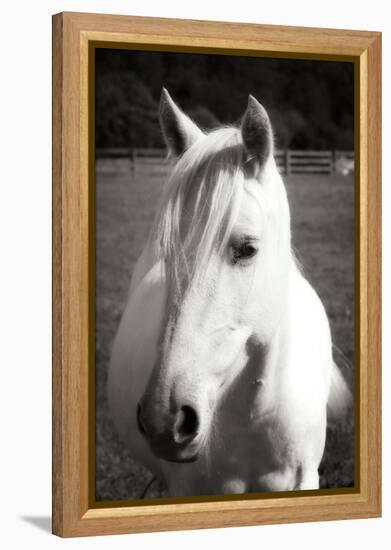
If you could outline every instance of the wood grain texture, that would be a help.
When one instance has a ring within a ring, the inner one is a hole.
[[[367,299],[367,334],[368,344],[367,361],[365,365],[368,384],[367,409],[368,419],[368,453],[369,457],[367,474],[368,482],[368,498],[381,515],[381,36],[376,41],[372,42],[368,50],[367,96],[368,100],[367,155],[368,167],[367,217],[368,253],[367,264],[368,268]]]
[[[101,39],[107,41],[133,42],[138,43],[181,45],[208,48],[227,48],[235,50],[246,50],[279,52],[307,53],[354,56],[359,55],[377,35],[378,33],[351,30],[319,29],[307,27],[294,27],[206,21],[140,17],[65,12],[63,16],[84,32],[88,33],[91,39]]]
[[[53,156],[55,160],[53,178],[53,189],[56,200],[53,218],[54,241],[53,245],[55,293],[54,309],[57,313],[54,324],[53,399],[54,415],[53,466],[55,490],[53,496],[53,530],[56,534],[65,535],[70,527],[80,519],[80,494],[82,486],[80,472],[80,420],[85,404],[80,401],[81,384],[80,373],[82,363],[80,353],[81,343],[80,305],[83,294],[81,287],[80,254],[81,239],[80,232],[80,87],[80,66],[79,33],[68,19],[57,16],[53,18],[54,56],[53,86],[54,104],[53,118],[61,122],[53,126]]]
[[[60,536],[75,536],[231,526],[380,516],[381,511],[380,348],[380,278],[381,256],[380,221],[381,149],[380,108],[381,38],[379,33],[194,21],[66,13],[53,17],[53,532]],[[89,477],[92,473],[90,439],[91,403],[88,390],[94,364],[91,342],[91,291],[93,284],[89,269],[94,258],[91,227],[93,222],[92,201],[91,151],[89,109],[89,48],[92,42],[125,47],[140,45],[144,48],[201,49],[205,51],[272,55],[352,60],[356,67],[356,90],[360,100],[356,110],[358,175],[359,189],[356,231],[359,227],[356,300],[359,305],[359,337],[356,341],[356,354],[359,358],[359,465],[360,488],[355,491],[335,494],[320,492],[302,492],[293,496],[202,502],[196,498],[193,502],[97,508],[89,497]]]
[[[52,345],[52,437],[53,445],[52,468],[53,472],[52,485],[53,496],[52,501],[52,523],[53,531],[60,534],[62,530],[63,491],[62,428],[62,296],[62,162],[62,89],[63,85],[62,72],[62,18],[53,18],[53,65],[52,69],[53,79],[52,124],[53,151],[52,156],[52,215],[53,219],[52,230],[53,253],[52,266],[52,314],[53,318]]]

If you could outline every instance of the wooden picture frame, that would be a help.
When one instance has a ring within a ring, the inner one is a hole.
[[[91,535],[268,524],[277,523],[377,517],[381,514],[381,328],[380,317],[381,249],[381,33],[288,27],[73,13],[61,13],[53,17],[53,533],[62,537]],[[210,501],[169,502],[139,506],[97,507],[91,497],[90,487],[94,472],[91,466],[91,446],[94,410],[91,388],[93,383],[93,327],[91,298],[94,245],[92,232],[94,212],[90,175],[95,143],[90,139],[92,94],[89,83],[93,47],[104,43],[113,47],[124,43],[145,49],[193,51],[299,58],[349,60],[355,64],[356,182],[359,192],[356,202],[356,299],[358,304],[356,340],[357,370],[357,432],[358,484],[352,491],[304,491],[294,496],[269,494],[266,498],[215,499]]]

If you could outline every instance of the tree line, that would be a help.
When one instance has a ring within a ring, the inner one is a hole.
[[[246,107],[248,94],[252,94],[267,108],[275,130],[277,147],[296,149],[354,149],[354,65],[348,62],[301,60],[185,53],[157,52],[108,49],[97,49],[95,63],[95,122],[97,147],[159,147],[163,146],[158,120],[158,106],[161,90],[164,85],[181,108],[206,130],[222,124],[239,123]]]

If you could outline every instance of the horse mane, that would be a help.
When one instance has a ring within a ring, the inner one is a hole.
[[[152,228],[151,237],[160,247],[161,258],[165,260],[165,274],[171,284],[171,290],[179,298],[187,285],[197,277],[201,277],[205,270],[207,263],[214,249],[220,252],[225,246],[232,230],[233,222],[238,211],[245,178],[251,168],[251,159],[247,159],[239,128],[223,127],[213,131],[195,143],[177,160],[167,185],[161,205]]]

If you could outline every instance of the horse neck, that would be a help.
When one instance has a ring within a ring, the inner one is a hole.
[[[137,261],[132,274],[131,282],[129,291],[129,295],[133,295],[132,294],[148,272],[159,262],[161,261],[159,253],[159,246],[157,240],[149,239],[144,247],[142,252]]]

